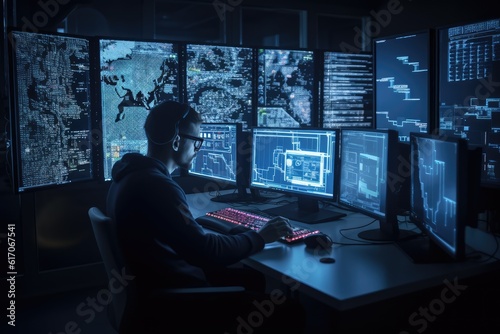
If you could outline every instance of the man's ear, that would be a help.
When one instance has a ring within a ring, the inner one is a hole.
[[[180,144],[180,136],[178,135],[177,134],[172,142],[172,148],[174,151],[178,151]]]

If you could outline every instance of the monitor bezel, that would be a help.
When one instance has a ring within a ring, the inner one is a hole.
[[[376,44],[383,40],[393,40],[406,37],[413,35],[419,35],[426,34],[428,37],[428,50],[427,55],[429,68],[427,80],[427,98],[428,96],[426,118],[427,116],[427,129],[426,133],[433,133],[437,129],[438,123],[438,117],[435,112],[436,100],[435,86],[436,84],[436,51],[436,37],[437,33],[435,28],[427,28],[403,33],[380,37],[376,38],[372,40],[373,60],[373,123],[375,129],[379,129],[377,122],[377,61],[378,57]],[[408,137],[408,141],[401,141],[398,134],[398,141],[401,143],[409,143],[409,134]],[[395,129],[391,129],[394,130],[399,131]]]
[[[261,191],[269,191],[296,197],[328,202],[332,203],[337,201],[338,193],[338,177],[339,173],[338,169],[339,157],[339,129],[325,129],[316,127],[312,128],[307,127],[295,128],[257,127],[253,127],[251,131],[251,161],[249,177],[249,187],[254,190]],[[254,183],[253,178],[253,172],[254,156],[257,151],[255,144],[255,131],[263,131],[271,133],[277,131],[300,132],[330,132],[335,133],[334,154],[332,161],[333,175],[333,187],[331,196],[329,195],[322,195],[311,193],[307,193],[274,187],[268,187]]]
[[[410,152],[412,170],[410,190],[410,221],[416,225],[429,239],[433,244],[437,246],[454,260],[461,261],[465,259],[466,255],[466,249],[465,234],[467,223],[467,219],[470,218],[468,204],[468,178],[472,175],[469,175],[469,164],[468,145],[466,140],[461,138],[445,136],[441,136],[434,134],[411,133]],[[456,227],[454,235],[456,241],[455,250],[451,250],[444,242],[440,240],[438,234],[434,233],[428,228],[423,220],[418,218],[414,208],[413,197],[414,177],[418,170],[418,165],[415,161],[418,157],[418,151],[415,151],[414,145],[414,141],[419,138],[456,144],[457,149],[457,153],[455,162],[457,167],[455,179],[457,200],[456,209]]]
[[[12,189],[14,194],[28,193],[48,189],[67,187],[71,185],[99,181],[100,167],[99,158],[96,147],[97,139],[96,135],[100,130],[95,124],[96,107],[98,102],[95,98],[96,94],[95,84],[97,80],[95,73],[93,57],[95,53],[94,46],[94,37],[73,34],[42,30],[32,31],[27,31],[18,27],[9,26],[7,29],[7,55],[9,67],[7,72],[9,85],[10,98],[8,115],[9,117],[10,147],[8,147],[8,167],[11,173],[10,180],[12,184]],[[22,149],[20,135],[18,111],[19,110],[17,76],[15,54],[15,42],[12,33],[24,33],[33,35],[50,36],[83,40],[88,42],[89,52],[89,94],[91,106],[89,109],[89,125],[88,138],[90,146],[92,160],[90,164],[91,171],[90,176],[75,180],[67,180],[63,182],[54,182],[29,186],[23,186],[21,169],[23,165],[20,150]]]

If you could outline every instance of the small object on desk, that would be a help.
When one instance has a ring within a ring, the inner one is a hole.
[[[323,257],[322,259],[321,257],[319,261],[322,263],[334,263],[335,261],[335,259],[330,257]]]
[[[310,235],[305,238],[304,237],[304,242],[307,248],[312,248],[317,249],[315,248],[326,250],[331,248],[333,244],[333,240],[326,234],[322,233],[317,233],[319,234]]]

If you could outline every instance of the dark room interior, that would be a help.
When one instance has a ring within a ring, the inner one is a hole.
[[[13,167],[16,161],[11,134],[14,127],[13,107],[16,94],[13,84],[9,49],[15,44],[9,34],[11,29],[25,32],[69,35],[92,39],[99,37],[105,38],[247,47],[253,50],[283,48],[313,50],[319,54],[325,51],[374,54],[374,41],[421,31],[490,20],[500,22],[496,1],[486,0],[465,3],[448,0],[309,0],[305,1],[221,0],[182,1],[178,0],[3,0],[2,36],[0,142],[0,245],[3,262],[1,274],[2,316],[1,332],[28,334],[116,333],[110,323],[106,307],[99,307],[82,316],[82,305],[99,298],[109,282],[88,214],[90,207],[105,209],[110,180],[103,177],[107,167],[100,167],[98,175],[84,181],[22,188]],[[393,279],[405,282],[399,286],[391,286],[382,292],[369,290],[360,297],[320,295],[312,282],[324,283],[314,273],[317,263],[290,265],[289,272],[302,266],[302,275],[297,273],[295,279],[304,278],[301,287],[290,292],[302,303],[307,312],[306,333],[454,333],[462,330],[496,334],[500,329],[500,253],[497,248],[500,237],[500,181],[495,183],[469,181],[468,185],[477,214],[467,228],[474,233],[464,238],[476,238],[476,231],[488,236],[480,255],[463,266],[461,262],[451,264],[446,270],[430,265],[424,269],[413,266],[397,268],[377,267],[377,255],[389,253],[384,251],[368,252],[363,262],[364,271],[358,271],[359,264],[348,269],[342,282],[361,286],[382,286]],[[173,176],[193,203],[214,203],[205,196],[240,191],[237,184],[212,181],[180,169]],[[431,112],[428,130],[440,130],[436,88],[438,80],[430,79],[429,85]],[[488,135],[500,141],[500,97],[492,102],[494,112]],[[500,79],[500,27],[497,28],[493,44],[494,76]],[[327,121],[318,113],[324,102],[314,99],[309,127],[318,128]],[[498,97],[499,83],[490,77],[476,91]],[[269,290],[283,285],[283,277],[288,274],[283,270],[280,277],[275,273],[266,277]],[[353,247],[333,245],[336,263],[320,265],[341,266],[341,256]],[[291,200],[292,196],[277,197],[275,192],[260,189],[261,195],[280,204]],[[422,275],[421,281],[406,281],[405,275],[434,270],[436,275]],[[260,121],[253,108],[245,126],[258,126]],[[263,259],[257,255],[249,263],[264,271]],[[332,208],[351,214],[352,207],[340,206],[336,200]],[[335,241],[344,236],[331,226],[332,237]],[[206,206],[195,205],[194,213],[203,214]],[[102,124],[95,120],[92,126],[102,134]],[[273,262],[281,254],[267,250]],[[188,93],[180,89],[181,100],[187,99]],[[374,283],[368,270],[376,271]],[[491,164],[499,171],[493,156]],[[478,135],[477,142],[487,140]],[[493,149],[499,153],[499,143]]]

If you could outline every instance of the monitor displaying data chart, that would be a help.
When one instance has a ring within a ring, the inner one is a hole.
[[[200,126],[200,136],[204,139],[202,147],[197,153],[189,169],[189,174],[204,178],[213,181],[210,185],[216,188],[221,188],[228,185],[233,186],[237,186],[235,192],[228,194],[218,194],[210,199],[213,201],[224,202],[243,202],[252,200],[251,196],[246,192],[249,185],[250,151],[248,140],[249,133],[242,131],[242,123],[202,123]]]
[[[179,101],[179,67],[178,46],[171,43],[161,42],[109,39],[99,39],[100,69],[100,93],[102,112],[102,116],[104,172],[104,180],[110,180],[112,165],[126,153],[138,153],[147,154],[147,139],[143,128],[146,117],[151,108],[163,101],[170,100]]]
[[[199,44],[186,44],[186,74],[185,79],[187,98],[189,104],[202,115],[203,123],[223,123],[232,122],[242,123],[243,130],[248,130],[252,124],[252,101],[254,69],[254,52],[253,48],[230,46]]]
[[[415,262],[437,262],[466,259],[466,249],[465,234],[467,225],[473,226],[477,224],[477,204],[478,191],[477,182],[470,182],[479,180],[480,149],[469,149],[466,139],[461,138],[412,133],[410,142],[412,174],[411,183],[410,220],[418,226],[425,236],[408,242],[403,242],[399,244]]]
[[[238,141],[241,129],[238,132],[238,123],[203,123],[200,127],[200,136],[204,139],[202,147],[197,153],[193,160],[189,170],[189,174],[200,176],[225,183],[236,184],[237,174],[239,173],[237,161],[238,157]]]
[[[470,146],[481,147],[483,156],[482,161],[481,185],[500,188],[500,29],[500,19],[486,21],[442,28],[438,29],[438,52],[439,56],[437,89],[438,93],[439,123],[439,132],[444,135],[465,138]]]
[[[321,122],[323,128],[365,127],[373,127],[373,57],[371,53],[361,53],[328,52],[323,52],[323,77],[321,89]]]
[[[410,132],[427,133],[432,125],[431,110],[432,99],[431,92],[431,84],[433,80],[432,31],[426,30],[421,32],[376,39],[374,43],[375,106],[376,120],[376,129],[390,129],[398,131],[399,141],[408,143]]]
[[[91,68],[90,43],[89,39],[59,34],[36,33],[11,30],[10,34],[9,53],[11,76],[12,99],[11,118],[11,143],[13,183],[15,192],[20,192],[81,181],[93,180],[95,176],[94,153],[92,139],[92,112],[94,105],[92,98],[93,90]]]
[[[315,80],[315,56],[312,50],[261,49],[257,50],[258,67],[257,88],[257,126],[264,127],[306,127],[314,125],[313,121],[315,105],[314,97],[316,93]]]
[[[397,174],[399,152],[397,134],[396,130],[364,129],[347,128],[349,129],[341,129],[340,156],[339,197],[339,203],[379,220],[379,228],[361,231],[358,235],[361,239],[381,241],[396,240],[401,237],[408,235],[408,231],[399,230],[399,223],[397,218],[398,210],[398,196],[394,178]]]

